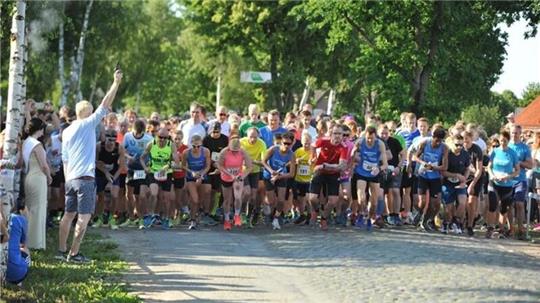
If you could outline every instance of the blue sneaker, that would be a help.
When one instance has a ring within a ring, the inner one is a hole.
[[[399,215],[398,215],[394,218],[395,224],[395,226],[402,226],[403,224],[403,223]]]
[[[355,226],[360,229],[363,229],[365,227],[365,223],[364,220],[363,215],[358,215],[357,220],[356,218]]]
[[[151,227],[153,223],[153,219],[152,216],[148,215],[147,215],[143,217],[143,220],[144,228],[147,229]]]
[[[372,231],[372,222],[370,218],[368,218],[366,223],[366,227],[367,231]]]
[[[161,228],[166,230],[171,228],[169,219],[163,218],[165,219],[161,219]]]

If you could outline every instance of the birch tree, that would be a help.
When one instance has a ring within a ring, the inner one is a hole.
[[[13,205],[14,201],[17,199],[18,189],[16,177],[15,166],[17,162],[21,131],[24,125],[23,112],[23,106],[25,98],[24,75],[24,64],[26,48],[25,43],[25,24],[26,0],[19,0],[14,8],[11,31],[10,47],[9,82],[7,100],[7,109],[6,128],[3,149],[3,158],[1,162],[2,171],[1,176],[2,189],[6,191],[3,196],[2,210],[3,214],[8,214]]]

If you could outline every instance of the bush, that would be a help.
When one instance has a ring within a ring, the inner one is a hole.
[[[498,106],[492,106],[492,107],[485,105],[471,105],[464,110],[461,115],[462,119],[467,123],[474,123],[483,127],[486,131],[488,135],[498,133],[503,123],[503,117],[500,111]]]

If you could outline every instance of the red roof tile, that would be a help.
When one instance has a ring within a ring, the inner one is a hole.
[[[515,117],[515,122],[523,127],[540,127],[540,96],[539,96],[534,100]]]

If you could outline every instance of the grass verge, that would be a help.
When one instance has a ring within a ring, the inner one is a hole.
[[[122,281],[122,273],[128,269],[127,263],[121,260],[117,251],[117,244],[88,229],[80,251],[93,260],[88,264],[74,264],[54,259],[57,250],[58,236],[58,228],[47,230],[47,251],[31,251],[32,265],[29,274],[22,287],[7,284],[2,291],[1,300],[8,302],[134,302],[142,302],[136,296],[128,294],[126,285]]]

